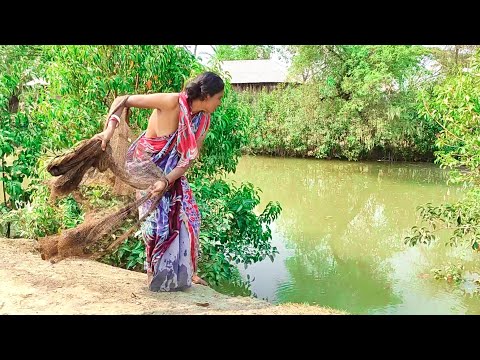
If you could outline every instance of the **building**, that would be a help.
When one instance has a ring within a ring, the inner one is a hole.
[[[245,60],[223,61],[221,64],[222,70],[230,77],[230,81],[234,89],[239,91],[243,91],[247,90],[252,91],[259,91],[263,89],[269,91],[280,85],[289,83],[287,78],[288,70],[283,64],[271,59],[265,60]]]

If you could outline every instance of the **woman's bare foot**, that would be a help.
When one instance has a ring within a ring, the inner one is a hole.
[[[147,272],[147,285],[148,287],[153,279],[153,273],[151,272]]]
[[[195,275],[192,276],[192,282],[196,284],[200,284],[206,286],[208,286],[208,283],[195,274]]]

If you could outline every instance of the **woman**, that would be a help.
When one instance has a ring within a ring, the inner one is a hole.
[[[136,168],[132,164],[147,162],[164,175],[161,180],[155,182],[150,190],[153,195],[160,195],[165,188],[168,189],[156,209],[142,224],[142,233],[146,248],[146,265],[148,288],[153,291],[168,291],[181,290],[191,286],[191,282],[205,284],[207,283],[196,275],[200,221],[200,214],[194,197],[184,174],[193,161],[197,157],[210,125],[210,116],[220,104],[224,91],[224,81],[213,72],[205,72],[189,82],[182,93],[159,93],[144,95],[130,95],[124,103],[124,107],[153,108],[147,128],[130,147],[127,153],[125,168]],[[123,108],[122,106],[109,119],[108,127],[101,133],[95,136],[102,140],[102,149],[106,150],[106,146],[118,125]],[[150,200],[138,209],[140,217],[150,208]],[[145,195],[145,191],[137,190],[137,196]],[[138,176],[143,176],[143,171],[136,171]]]

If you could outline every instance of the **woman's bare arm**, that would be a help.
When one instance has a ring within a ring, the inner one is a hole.
[[[130,95],[125,102],[123,106],[119,107],[114,114],[120,119],[124,107],[149,108],[164,111],[170,111],[174,109],[178,106],[178,93],[156,93],[152,94],[142,94]],[[102,149],[105,150],[107,142],[111,139],[117,125],[115,122],[109,122],[106,129],[101,133],[95,136],[102,140]]]
[[[125,107],[148,108],[152,109],[169,110],[174,109],[178,104],[178,93],[153,93],[155,94],[137,95],[130,95],[125,103]]]
[[[123,106],[119,107],[114,114],[119,117],[121,116],[124,107],[146,108],[168,111],[176,108],[178,104],[178,93],[156,93],[152,94],[143,94],[129,95]]]

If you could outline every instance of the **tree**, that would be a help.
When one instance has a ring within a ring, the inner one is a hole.
[[[33,103],[39,95],[38,87],[27,86],[28,82],[42,75],[42,65],[39,61],[43,55],[42,48],[37,46],[25,46],[0,46],[0,181],[2,185],[4,202],[0,206],[0,214],[7,211],[18,208],[20,203],[28,200],[29,192],[22,188],[23,181],[34,174],[36,161],[40,150],[43,133],[42,127],[33,124],[28,115],[32,108]],[[10,237],[10,224],[6,223],[6,235]]]
[[[269,59],[272,53],[273,49],[273,45],[220,45],[215,48],[215,56],[219,61],[228,60],[248,60],[265,59]]]
[[[286,47],[286,51],[292,54],[291,77],[301,76],[305,82],[302,86],[259,97],[255,102],[261,104],[264,109],[253,129],[266,130],[257,142],[265,149],[274,149],[298,156],[337,157],[355,160],[372,155],[404,159],[432,158],[436,127],[434,123],[419,116],[415,93],[428,83],[429,70],[422,66],[422,61],[429,56],[429,49],[421,46],[408,46],[294,45]],[[276,146],[275,139],[281,139],[283,143]]]
[[[433,59],[437,61],[440,66],[439,73],[447,74],[452,71],[456,71],[458,68],[462,68],[468,66],[477,49],[479,48],[479,45],[445,45],[440,47],[432,47],[431,52],[433,56]]]
[[[445,70],[447,74],[444,80],[435,86],[432,91],[422,93],[423,115],[437,123],[441,128],[436,141],[438,149],[436,153],[436,162],[443,168],[450,169],[449,183],[464,184],[469,190],[464,199],[454,204],[444,204],[437,206],[429,204],[419,207],[421,219],[427,223],[427,227],[412,227],[412,236],[406,237],[406,242],[413,246],[419,243],[428,244],[438,239],[436,233],[440,230],[446,228],[451,230],[451,235],[447,241],[449,245],[467,244],[474,250],[478,250],[480,245],[480,129],[479,125],[480,116],[480,51],[477,49],[470,63],[460,63]],[[465,64],[469,71],[462,70]]]

